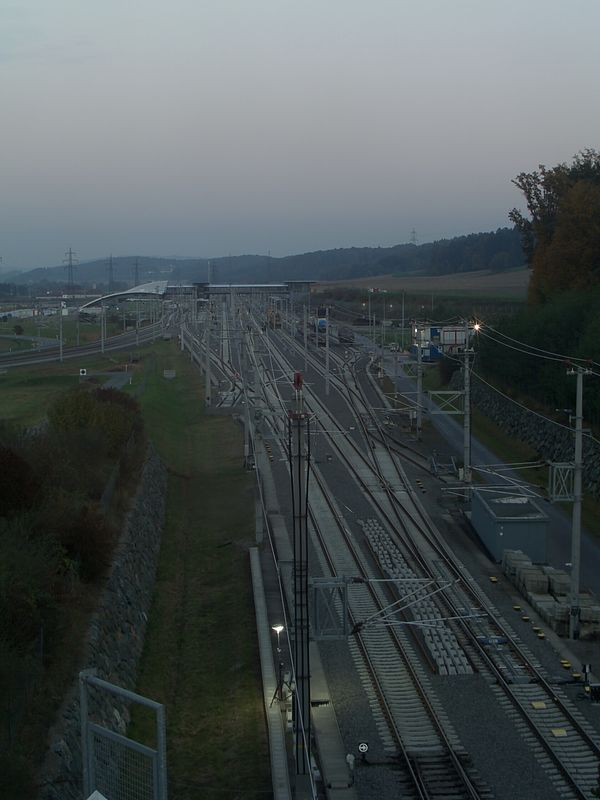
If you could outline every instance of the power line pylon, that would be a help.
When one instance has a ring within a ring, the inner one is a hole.
[[[108,276],[108,290],[109,292],[113,289],[114,280],[113,259],[112,254],[110,254],[107,266]]]
[[[74,269],[78,262],[75,252],[70,248],[65,254],[63,262],[67,271],[67,284],[68,290],[71,294],[73,292],[74,280]]]

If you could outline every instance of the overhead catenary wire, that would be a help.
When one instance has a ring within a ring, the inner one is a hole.
[[[531,409],[503,392],[499,389],[491,384],[480,375],[473,370],[471,370],[471,374],[491,389],[496,392],[507,400],[524,410],[550,423],[573,433],[573,429],[569,426],[559,422]],[[582,435],[597,444],[600,444],[600,440],[593,436],[590,431],[584,431]]]
[[[570,361],[580,361],[600,367],[600,363],[585,358],[561,354],[546,350],[515,339],[496,329],[492,326],[486,323],[485,330],[491,330],[497,335],[507,339],[510,341],[536,352],[529,353],[534,356],[537,353],[557,357],[561,360]],[[502,344],[502,342],[497,343]]]
[[[550,354],[544,355],[545,352],[550,353],[550,351],[545,351],[533,352],[530,350],[519,348],[497,339],[480,329],[479,333],[483,336],[499,345],[506,347],[527,356],[538,358],[543,360],[560,362],[566,366],[571,366],[583,368],[586,367],[586,373],[600,378],[600,372],[591,369],[588,365],[593,364],[600,367],[600,364],[591,360],[580,357],[566,356]],[[525,347],[530,347],[528,344],[520,343]],[[518,343],[518,340],[510,340]]]

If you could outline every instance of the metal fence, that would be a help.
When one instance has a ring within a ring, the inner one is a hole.
[[[88,797],[97,790],[108,800],[167,800],[166,742],[164,705],[100,679],[88,670],[80,674],[80,691],[84,797]],[[125,720],[131,705],[143,706],[154,714],[154,735],[152,744],[137,741],[124,734]]]

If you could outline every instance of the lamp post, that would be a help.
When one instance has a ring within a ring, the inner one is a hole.
[[[272,626],[272,630],[277,634],[277,648],[278,670],[278,680],[276,692],[279,701],[282,703],[284,699],[283,694],[283,662],[281,657],[280,638],[280,633],[284,630],[284,626],[280,624]]]

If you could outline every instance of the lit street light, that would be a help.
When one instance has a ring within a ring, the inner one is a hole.
[[[278,670],[278,680],[275,695],[281,703],[284,699],[283,692],[283,662],[281,657],[280,638],[281,633],[284,629],[283,625],[280,624],[272,626],[272,630],[274,630],[277,636],[277,648]]]

